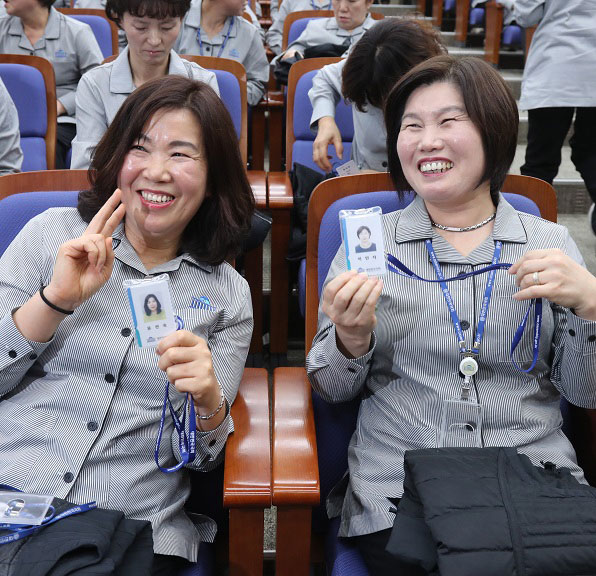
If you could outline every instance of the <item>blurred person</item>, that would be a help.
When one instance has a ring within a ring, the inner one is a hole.
[[[23,155],[20,146],[19,117],[16,108],[1,78],[0,79],[0,175],[18,172],[20,171],[23,159]]]

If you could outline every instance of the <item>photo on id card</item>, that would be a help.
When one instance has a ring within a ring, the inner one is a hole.
[[[342,239],[345,250],[347,270],[354,270],[376,276],[383,275],[386,271],[382,221],[382,211],[380,206],[356,210],[341,210],[339,214]]]

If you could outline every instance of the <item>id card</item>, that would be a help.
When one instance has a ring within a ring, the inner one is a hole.
[[[167,273],[153,278],[138,280],[124,280],[123,285],[126,290],[131,311],[135,332],[135,339],[139,347],[155,347],[158,342],[177,328],[171,298]]]
[[[379,276],[386,273],[385,254],[383,237],[382,216],[382,209],[377,206],[371,208],[355,210],[343,210],[339,211],[340,226],[343,244],[345,249],[347,270],[355,269],[359,272],[365,272],[369,275]]]
[[[338,176],[345,176],[357,174],[360,172],[357,166],[353,160],[351,160],[343,164],[335,167],[335,171],[337,172]]]
[[[53,500],[53,496],[30,494],[12,491],[2,491],[0,494],[0,524],[31,525],[40,525],[45,519],[50,506]]]
[[[481,430],[483,414],[483,407],[475,402],[454,399],[443,401],[439,443],[438,447],[481,447]]]

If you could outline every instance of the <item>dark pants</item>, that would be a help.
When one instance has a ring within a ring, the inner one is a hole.
[[[425,576],[426,572],[420,568],[406,565],[399,561],[394,557],[385,551],[391,532],[391,528],[377,532],[361,536],[351,538],[356,544],[363,558],[371,576]]]
[[[190,563],[184,558],[177,556],[154,554],[153,566],[151,576],[178,576],[182,570],[189,567]]]
[[[71,143],[76,134],[76,125],[69,123],[58,123],[57,128],[56,157],[56,169],[65,169],[70,167],[66,165],[66,159],[68,151],[71,147]]]
[[[557,175],[561,161],[561,149],[572,122],[575,111],[574,133],[569,143],[572,150],[571,159],[584,181],[593,201],[596,201],[596,108],[567,108],[561,107],[529,110],[528,142],[526,151],[525,162],[521,168],[521,174],[542,179],[552,184],[553,180]]]

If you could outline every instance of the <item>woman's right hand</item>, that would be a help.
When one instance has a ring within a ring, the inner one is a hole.
[[[317,135],[313,144],[313,160],[320,168],[326,172],[332,172],[332,166],[329,160],[328,151],[328,145],[334,145],[338,158],[342,160],[343,152],[343,146],[341,134],[333,117],[329,116],[324,116],[318,120],[318,124]]]
[[[372,331],[376,325],[376,318],[375,309],[383,287],[383,281],[376,277],[370,277],[365,273],[358,273],[354,271],[349,271],[339,275],[328,283],[324,290],[322,298],[322,310],[335,325],[338,349],[347,357],[357,358],[367,353],[370,347]]]
[[[72,311],[88,299],[100,289],[111,276],[114,259],[111,236],[125,215],[125,206],[120,203],[121,191],[117,189],[92,219],[82,236],[66,242],[59,247],[50,283],[44,290],[44,294],[49,301],[61,308]]]

